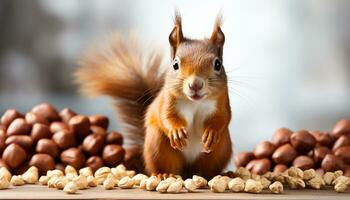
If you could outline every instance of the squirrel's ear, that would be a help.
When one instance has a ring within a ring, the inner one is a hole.
[[[222,49],[223,46],[225,41],[225,36],[221,29],[222,20],[222,16],[220,13],[217,18],[215,23],[213,32],[211,36],[210,41],[220,49]]]
[[[181,16],[179,12],[177,11],[175,12],[174,27],[169,36],[169,42],[171,46],[171,50],[172,58],[176,57],[175,56],[175,53],[177,48],[184,39],[182,31],[182,27]]]

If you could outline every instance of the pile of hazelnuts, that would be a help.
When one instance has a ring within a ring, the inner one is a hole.
[[[336,123],[336,124],[330,133],[325,132],[301,130],[293,133],[289,128],[280,128],[274,133],[271,141],[263,141],[256,146],[253,152],[242,152],[236,155],[234,160],[237,167],[244,167],[256,174],[264,174],[269,171],[279,172],[283,172],[291,166],[297,167],[303,170],[314,169],[319,173],[332,172],[339,170],[343,170],[345,176],[350,176],[350,119],[343,119]]]
[[[126,151],[122,146],[123,142],[123,138],[121,134],[113,131],[108,132],[109,120],[106,116],[100,115],[95,115],[89,116],[79,115],[67,107],[58,112],[55,107],[47,103],[43,103],[33,107],[30,112],[23,114],[14,109],[9,109],[2,115],[0,123],[0,167],[6,167],[15,174],[21,174],[27,170],[30,166],[36,166],[39,170],[39,174],[46,174],[47,170],[59,169],[64,170],[66,165],[70,165],[77,169],[88,166],[94,171],[103,166],[115,167],[123,162]]]

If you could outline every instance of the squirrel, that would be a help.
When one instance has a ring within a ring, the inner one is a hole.
[[[125,137],[142,150],[144,163],[146,171],[151,174],[169,173],[187,176],[195,174],[210,178],[222,172],[229,162],[232,154],[232,145],[228,127],[231,117],[226,73],[223,64],[223,48],[225,40],[225,36],[221,28],[222,21],[220,15],[217,17],[211,37],[202,40],[185,38],[182,31],[182,22],[180,14],[176,11],[174,21],[174,26],[168,38],[171,49],[171,63],[164,66],[165,70],[161,71],[162,61],[161,53],[154,51],[145,56],[141,51],[136,40],[126,39],[116,33],[103,49],[95,48],[90,51],[83,57],[75,74],[76,80],[83,92],[91,96],[107,95],[114,100],[116,110],[123,125]]]

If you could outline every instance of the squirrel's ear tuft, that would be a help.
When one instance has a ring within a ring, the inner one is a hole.
[[[222,15],[220,14],[218,14],[214,27],[214,29],[210,39],[210,41],[218,47],[221,48],[223,47],[225,40],[225,36],[221,29],[222,21]]]
[[[172,50],[172,55],[173,59],[175,57],[175,53],[177,48],[184,39],[182,31],[182,25],[181,16],[178,10],[176,10],[175,13],[174,23],[174,27],[169,36],[169,42],[171,46]]]

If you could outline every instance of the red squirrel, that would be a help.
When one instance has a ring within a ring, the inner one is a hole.
[[[231,159],[232,151],[232,146],[228,128],[231,117],[226,73],[223,64],[223,49],[225,37],[221,29],[221,17],[217,18],[213,31],[209,39],[197,40],[183,37],[181,16],[176,12],[173,28],[169,36],[169,41],[171,48],[171,63],[165,66],[165,73],[160,69],[162,62],[162,55],[153,50],[147,57],[143,56],[136,42],[131,39],[125,39],[119,35],[115,35],[102,50],[96,49],[89,51],[81,61],[81,66],[76,72],[77,81],[84,92],[92,96],[105,95],[112,97],[115,102],[115,107],[124,127],[126,138],[131,140],[137,146],[143,148],[143,156],[146,172],[151,173],[170,173],[188,176],[195,174],[209,178],[221,173]]]

